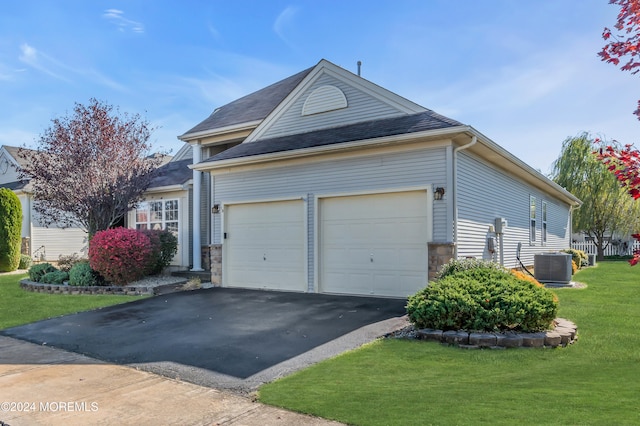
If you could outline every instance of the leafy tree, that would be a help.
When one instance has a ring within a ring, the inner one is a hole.
[[[7,272],[17,270],[20,260],[21,236],[22,220],[22,209],[20,201],[18,197],[14,192],[7,188],[0,188],[0,272]]]
[[[640,199],[640,152],[631,145],[625,145],[622,149],[609,145],[604,148],[601,147],[598,151],[594,152],[598,160],[602,162],[618,181],[622,188],[635,200]],[[629,264],[633,266],[640,262],[640,250],[636,250]],[[635,239],[640,241],[640,234],[631,234]]]
[[[640,54],[640,0],[610,0],[609,3],[621,6],[613,32],[610,28],[605,28],[602,35],[605,41],[609,41],[598,54],[602,61],[618,66],[623,59],[625,61],[621,68],[622,71],[628,71],[636,75],[640,70],[640,61],[637,59]],[[638,101],[638,106],[634,113],[640,121],[640,101]]]
[[[110,105],[92,98],[87,106],[76,103],[73,115],[51,120],[52,124],[40,137],[37,150],[20,149],[19,155],[27,160],[21,171],[22,178],[30,179],[33,184],[35,207],[45,225],[79,226],[89,233],[90,238],[98,231],[107,229],[116,223],[131,209],[135,207],[150,184],[161,158],[157,157],[147,157],[150,149],[149,139],[152,131],[148,122],[137,115],[121,114]]]
[[[630,233],[638,226],[640,215],[640,204],[634,202],[619,185],[614,175],[609,172],[607,166],[598,160],[593,154],[593,147],[595,142],[587,132],[576,137],[568,138],[563,142],[561,154],[553,165],[553,180],[565,188],[583,201],[583,205],[573,213],[573,231],[578,232],[582,231],[592,238],[597,248],[598,259],[602,260],[604,256],[604,250],[610,245],[604,235],[620,234],[625,235]]]

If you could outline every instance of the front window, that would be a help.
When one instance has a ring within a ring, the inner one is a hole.
[[[531,196],[530,197],[530,242],[531,244],[535,244],[536,240],[536,201],[535,197]]]
[[[150,201],[141,203],[136,210],[136,229],[144,229],[167,230],[177,236],[179,225],[179,205],[178,200],[159,200],[157,201]]]

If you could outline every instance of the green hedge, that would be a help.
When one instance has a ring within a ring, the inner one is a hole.
[[[16,194],[7,188],[0,188],[0,272],[8,272],[17,270],[19,265],[20,259],[22,216],[22,210],[20,201]]]

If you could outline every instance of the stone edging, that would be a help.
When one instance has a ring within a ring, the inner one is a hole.
[[[132,287],[124,286],[75,286],[37,283],[29,280],[23,279],[20,283],[21,288],[27,291],[52,294],[88,294],[97,295],[101,294],[110,295],[132,295],[136,296],[143,295],[154,295],[157,287],[152,287],[136,286]]]
[[[562,318],[558,318],[554,321],[555,326],[554,330],[536,333],[518,333],[514,332],[502,333],[484,333],[461,331],[447,331],[427,329],[423,329],[415,330],[415,339],[437,341],[447,345],[456,345],[461,348],[470,349],[476,349],[485,348],[498,349],[522,347],[540,348],[544,347],[553,348],[560,346],[564,347],[577,341],[577,326],[571,321]]]

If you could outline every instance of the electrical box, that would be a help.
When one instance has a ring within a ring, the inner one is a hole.
[[[507,227],[507,222],[506,218],[496,218],[495,221],[495,233],[498,234],[503,234],[504,232]]]

